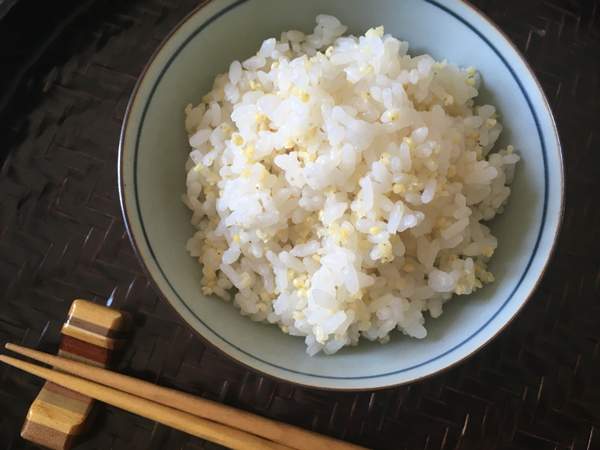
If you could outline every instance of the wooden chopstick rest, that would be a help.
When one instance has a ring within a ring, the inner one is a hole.
[[[111,350],[118,348],[123,344],[123,334],[127,318],[122,312],[115,310],[83,300],[75,300],[70,309],[67,321],[63,326],[61,332],[65,336],[70,337],[102,349]]]
[[[94,402],[91,398],[47,381],[30,407],[20,435],[25,439],[50,449],[63,450],[71,448],[75,437],[83,432]],[[123,333],[128,320],[124,313],[77,298],[71,305],[67,320],[64,324],[61,331],[62,336],[58,354],[62,357],[102,367],[107,367],[111,351],[122,344]]]

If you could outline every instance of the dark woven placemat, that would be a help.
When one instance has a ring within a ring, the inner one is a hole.
[[[600,0],[480,0],[474,1],[516,42],[536,71],[555,111],[564,147],[567,176],[567,198],[565,219],[558,249],[537,293],[507,330],[467,362],[426,381],[378,392],[350,393],[321,392],[272,381],[235,364],[200,342],[156,294],[140,269],[124,231],[119,211],[115,168],[120,121],[131,89],[146,59],[170,29],[198,2],[191,0],[93,0],[46,2],[21,0],[9,11],[15,0],[4,0],[0,36],[0,162],[4,160],[0,173],[0,344],[12,340],[53,352],[57,347],[60,325],[73,298],[83,297],[133,312],[136,331],[118,365],[121,371],[361,444],[384,449],[600,449],[600,211],[594,190],[600,187]],[[96,425],[78,449],[209,449],[218,447],[110,407],[100,407]],[[0,367],[0,449],[32,448],[19,437],[20,425],[42,382],[11,369]]]

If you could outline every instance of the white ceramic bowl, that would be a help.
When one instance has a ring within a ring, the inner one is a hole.
[[[214,346],[241,363],[276,378],[320,388],[341,389],[373,389],[409,382],[442,370],[467,357],[495,336],[515,315],[533,291],[544,270],[557,237],[563,203],[563,172],[559,139],[548,103],[529,67],[504,35],[476,10],[459,0],[327,0],[216,0],[190,14],[162,44],[142,74],[133,93],[124,121],[120,145],[119,184],[124,217],[133,243],[142,262],[162,294],[188,324]],[[185,189],[184,163],[189,151],[183,124],[185,104],[198,101],[210,88],[215,75],[225,71],[231,61],[253,55],[262,40],[290,29],[312,30],[317,13],[334,14],[356,34],[383,23],[386,31],[411,44],[411,54],[424,52],[463,66],[476,66],[485,80],[482,98],[498,106],[505,128],[502,141],[513,143],[522,156],[506,212],[491,225],[500,242],[491,266],[497,281],[471,296],[450,300],[441,319],[427,319],[428,337],[420,341],[396,334],[387,345],[365,342],[331,356],[307,357],[303,340],[282,334],[277,327],[252,322],[241,316],[233,305],[200,295],[200,265],[186,253],[185,242],[192,234],[190,214],[179,198]]]

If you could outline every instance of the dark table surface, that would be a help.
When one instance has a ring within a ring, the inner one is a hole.
[[[115,168],[120,121],[131,89],[145,61],[169,30],[198,3],[191,0],[90,0],[70,1],[0,0],[0,277],[0,342],[13,341],[55,352],[60,328],[72,299],[82,297],[133,312],[135,327],[129,346],[117,363],[120,371],[351,441],[380,449],[600,449],[600,215],[596,191],[600,186],[600,0],[477,0],[473,2],[507,32],[535,69],[556,115],[563,145],[567,174],[565,219],[557,251],[536,294],[506,331],[465,363],[423,382],[377,392],[333,393],[301,388],[268,379],[225,358],[196,338],[155,292],[141,270],[126,235],[120,215]],[[215,449],[214,445],[110,407],[101,406],[93,430],[78,444],[79,449]],[[32,448],[18,436],[28,406],[41,386],[40,380],[0,366],[0,449]]]

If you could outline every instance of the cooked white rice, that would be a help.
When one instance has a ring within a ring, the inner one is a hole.
[[[312,35],[292,30],[265,41],[256,55],[243,62],[233,61],[227,73],[217,76],[213,88],[197,107],[187,106],[185,125],[192,149],[187,164],[187,193],[183,200],[192,211],[192,223],[197,230],[186,247],[202,266],[202,293],[229,299],[251,320],[275,323],[287,334],[304,336],[308,354],[333,353],[347,345],[355,345],[361,336],[386,343],[394,328],[417,339],[426,337],[424,312],[435,318],[442,314],[442,305],[454,295],[466,295],[495,279],[486,266],[498,243],[484,223],[501,211],[509,195],[514,165],[519,159],[511,146],[500,150],[493,148],[502,128],[493,105],[475,106],[481,76],[472,68],[462,69],[427,55],[409,57],[407,43],[385,34],[382,27],[370,29],[363,37],[342,36],[346,29],[335,17],[320,15]]]

